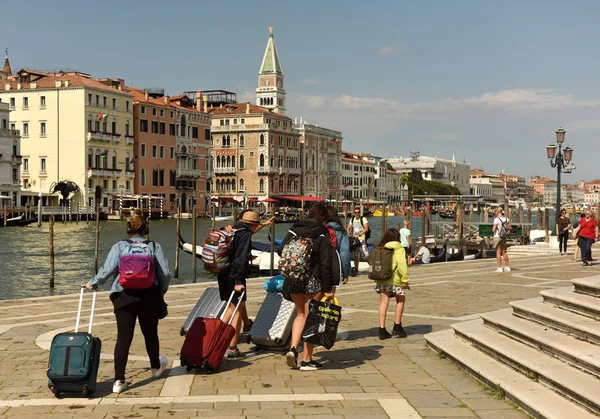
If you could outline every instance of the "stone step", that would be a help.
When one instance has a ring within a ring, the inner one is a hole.
[[[582,340],[600,345],[600,322],[588,317],[565,310],[559,308],[547,303],[544,303],[542,297],[537,298],[512,302],[510,304],[513,310],[513,315],[529,320],[568,334]]]
[[[575,279],[571,281],[574,285],[576,292],[583,294],[589,295],[595,297],[600,297],[600,276],[594,276],[585,278]]]
[[[511,338],[550,355],[590,374],[600,378],[600,347],[591,343],[582,341],[574,337],[526,320],[514,316],[511,308],[480,315],[484,325]]]
[[[574,418],[581,419],[597,419],[597,417],[582,407],[572,402],[541,384],[529,378],[478,350],[463,340],[455,336],[452,329],[428,334],[424,337],[430,347],[464,369],[479,380],[496,389],[507,398],[535,417],[539,418],[556,419]]]
[[[507,250],[509,254],[513,254],[540,255],[553,255],[558,253],[558,248],[554,248],[547,246],[541,246],[537,245],[534,245],[510,246]]]
[[[582,405],[596,414],[600,416],[600,379],[576,369],[553,357],[514,340],[484,326],[481,319],[451,325],[455,334],[470,343],[476,348],[522,373],[526,376],[545,385],[569,399]]]
[[[567,287],[548,290],[543,290],[539,293],[543,298],[545,303],[557,306],[562,309],[567,310],[586,316],[590,317],[596,320],[600,319],[600,300],[596,297],[591,296],[575,292],[573,287]]]

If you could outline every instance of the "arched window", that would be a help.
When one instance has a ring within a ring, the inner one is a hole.
[[[95,153],[95,163],[94,167],[97,168],[101,168],[101,152],[98,148]]]
[[[222,156],[221,159],[221,167],[226,167],[226,160],[225,156]]]
[[[236,166],[235,160],[235,156],[232,156],[231,161],[231,167],[235,168]]]
[[[314,172],[315,168],[315,156],[313,153],[312,158],[312,163],[311,167]]]
[[[152,186],[158,186],[158,171],[157,169],[153,169],[152,172]]]
[[[245,141],[244,142],[244,137],[245,136],[241,135],[239,141],[239,145],[240,147],[244,147]]]
[[[184,116],[181,116],[180,125],[180,135],[183,137],[187,136],[186,135],[187,130],[186,127],[186,122]]]
[[[141,186],[144,187],[146,186],[146,169],[144,168],[142,168],[140,172],[140,178],[141,176],[140,182],[141,180]]]
[[[89,114],[87,120],[87,128],[88,132],[93,130],[93,127],[92,116],[93,115]]]
[[[217,156],[216,159],[216,167],[221,167],[220,163],[221,161],[219,156]]]
[[[117,169],[117,150],[113,151],[112,162],[112,167],[113,169]]]
[[[245,161],[243,153],[241,156],[240,154],[239,163],[239,167],[240,169],[244,169],[245,167],[244,168]]]
[[[226,158],[226,163],[225,167],[230,167],[231,165],[231,158],[232,157],[228,156]]]
[[[308,164],[309,160],[308,153],[306,153],[305,158],[305,170],[308,170],[308,166],[309,168]]]
[[[239,183],[239,187],[240,191],[244,191],[245,189],[245,183],[244,179],[240,179]]]
[[[260,134],[260,140],[259,144],[262,146],[264,145],[265,141],[265,139],[264,134]]]
[[[229,191],[231,190],[231,184],[230,180],[227,180],[226,183],[226,190]]]
[[[219,191],[220,189],[220,182],[218,179],[215,184],[216,185],[215,187],[216,191]]]
[[[187,148],[185,146],[181,146],[181,150],[180,148],[181,153],[185,153],[187,152]]]
[[[259,184],[259,190],[260,192],[264,192],[264,179],[260,179]]]
[[[260,167],[264,167],[265,165],[265,159],[263,154],[260,154],[259,159],[259,165]]]
[[[87,162],[88,168],[94,167],[93,166],[93,152],[92,148],[89,148],[88,151],[88,157]]]
[[[236,181],[234,178],[231,182],[232,187],[232,191],[235,192],[236,192]]]
[[[228,135],[227,134],[226,143],[228,147],[232,144],[231,143],[230,136]]]

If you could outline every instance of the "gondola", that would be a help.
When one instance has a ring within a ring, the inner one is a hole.
[[[26,226],[38,222],[38,217],[26,219],[25,220],[24,215],[22,215],[17,217],[11,218],[6,220],[6,227],[21,226]],[[4,217],[0,215],[0,227],[4,227],[5,226],[4,221]]]
[[[430,263],[445,262],[446,252],[446,251],[445,247],[443,247],[439,249],[439,253],[437,255],[433,256],[430,257]]]
[[[454,217],[454,213],[451,211],[441,211],[443,212],[439,212],[438,215],[440,218],[447,219],[453,219]]]
[[[448,255],[448,257],[447,261],[460,261],[464,260],[464,254],[462,248],[460,250],[454,253]]]

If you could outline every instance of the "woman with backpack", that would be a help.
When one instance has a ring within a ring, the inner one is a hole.
[[[160,244],[146,240],[145,235],[149,232],[142,210],[135,209],[127,220],[126,231],[129,239],[117,242],[111,249],[104,264],[97,274],[86,284],[86,288],[91,290],[98,285],[103,285],[107,280],[112,283],[110,298],[113,304],[117,325],[117,338],[114,351],[114,363],[115,371],[113,393],[120,393],[126,389],[125,370],[137,318],[143,334],[150,363],[153,378],[159,378],[167,367],[168,361],[166,357],[159,354],[158,321],[166,316],[166,306],[163,295],[167,292],[170,280],[169,266]],[[135,269],[141,267],[146,265],[149,269]]]
[[[339,253],[341,261],[341,267],[343,282],[345,285],[347,282],[351,272],[351,260],[352,256],[350,250],[350,242],[348,234],[344,229],[341,221],[339,218],[337,210],[332,205],[327,206],[328,214],[328,221],[326,227],[330,234],[332,245]]]
[[[508,254],[507,253],[507,240],[508,236],[507,234],[510,230],[510,222],[508,218],[504,216],[504,210],[499,206],[495,211],[496,218],[495,216],[492,229],[493,235],[493,244],[496,250],[497,268],[494,272],[509,272],[511,271]],[[502,259],[504,259],[505,264],[505,268],[502,267]]]
[[[334,295],[334,286],[331,276],[332,250],[329,233],[325,226],[329,217],[326,205],[322,203],[316,203],[310,208],[307,219],[295,223],[283,240],[278,252],[281,256],[279,263],[280,272],[285,275],[287,285],[296,309],[297,315],[292,327],[291,347],[286,354],[286,363],[292,368],[298,368],[298,351],[309,310],[309,303],[316,296],[321,293],[328,299],[332,299]],[[314,371],[322,368],[322,364],[312,360],[314,344],[305,342],[304,346],[303,359],[300,365],[300,371]]]
[[[410,289],[409,285],[408,268],[405,255],[405,251],[400,241],[400,234],[397,229],[391,228],[386,231],[377,248],[387,250],[391,259],[391,266],[392,274],[389,279],[377,280],[375,288],[380,297],[380,301],[378,313],[379,317],[379,340],[387,339],[393,336],[386,330],[386,316],[391,297],[395,297],[396,303],[394,325],[392,333],[401,338],[405,338],[407,334],[402,326],[402,318],[405,302],[405,290]]]

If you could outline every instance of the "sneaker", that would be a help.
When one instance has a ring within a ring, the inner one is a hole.
[[[300,371],[315,371],[320,369],[324,366],[323,365],[313,360],[309,361],[303,361],[301,362]]]
[[[113,387],[113,393],[119,394],[120,393],[127,389],[128,385],[127,382],[119,380],[118,380],[114,382]]]
[[[496,272],[504,272],[503,268],[502,267],[498,267],[495,271]]]
[[[392,333],[398,337],[401,338],[406,338],[407,336],[407,334],[403,328],[401,323],[399,324],[395,324]]]
[[[243,332],[249,332],[251,329],[254,322],[252,321],[254,320],[250,320],[249,324],[248,326],[244,325],[243,328]]]
[[[507,266],[507,267],[504,268],[504,272],[511,272],[511,268]]]
[[[388,339],[392,337],[392,335],[384,328],[379,328],[379,339],[382,340]]]
[[[227,353],[227,359],[230,360],[235,360],[242,359],[246,357],[246,355],[240,352],[239,348],[235,347],[237,348],[233,349],[230,348]]]
[[[168,360],[166,356],[161,356],[159,359],[160,363],[160,367],[157,369],[153,369],[152,372],[152,377],[155,378],[159,378],[163,372],[164,372],[168,365]]]
[[[298,354],[298,353],[296,349],[297,348],[291,347],[286,354],[286,361],[287,365],[291,368],[297,368]]]
[[[355,268],[354,266],[351,270],[351,276],[356,277],[358,273],[357,270],[356,266]]]

